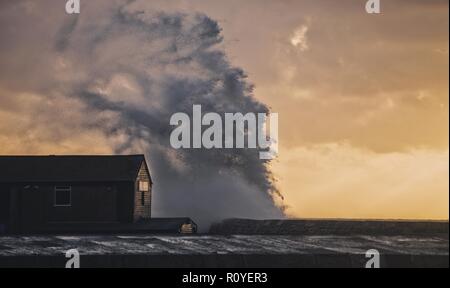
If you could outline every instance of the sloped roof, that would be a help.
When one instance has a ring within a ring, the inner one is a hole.
[[[134,181],[142,164],[146,162],[144,155],[85,155],[55,156],[51,155],[49,156],[0,156],[0,182],[70,182],[86,182],[119,181]]]

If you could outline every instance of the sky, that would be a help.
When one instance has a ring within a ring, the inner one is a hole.
[[[448,103],[449,95],[449,22],[448,1],[393,0],[381,2],[381,14],[366,14],[364,1],[299,0],[191,1],[138,1],[127,3],[129,11],[152,11],[146,21],[158,13],[192,15],[196,13],[207,15],[219,25],[222,39],[215,44],[224,54],[230,65],[242,68],[248,84],[253,86],[252,97],[279,114],[279,157],[268,165],[276,180],[275,185],[283,196],[271,195],[289,217],[330,218],[448,219],[449,207]],[[114,110],[85,114],[85,102],[76,97],[59,97],[68,93],[67,83],[85,83],[87,75],[97,75],[110,58],[101,56],[93,60],[80,57],[90,46],[75,43],[86,39],[66,36],[81,25],[90,40],[89,25],[103,25],[103,11],[122,5],[124,1],[89,1],[81,1],[80,20],[64,13],[64,1],[0,1],[0,148],[0,154],[71,154],[116,153],[117,147],[126,144],[126,133],[108,133],[97,127],[117,122]],[[122,73],[94,82],[95,89],[101,89],[116,103],[138,107],[144,103],[140,84]],[[108,57],[122,57],[125,49],[134,49],[129,53],[146,53],[139,45],[127,46],[119,37]],[[165,103],[159,99],[152,99],[150,110],[158,111]],[[179,73],[189,74],[190,68],[201,77],[204,72],[189,66]],[[140,145],[122,152],[139,152]],[[152,81],[167,81],[161,77],[152,76]],[[165,71],[176,68],[168,65]],[[160,46],[150,47],[156,51]]]

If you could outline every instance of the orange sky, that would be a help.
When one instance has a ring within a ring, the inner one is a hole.
[[[197,8],[220,20],[232,61],[242,66],[256,86],[255,95],[280,114],[280,154],[273,166],[290,215],[294,217],[448,219],[449,207],[448,101],[449,97],[448,74],[449,65],[448,26],[449,22],[448,1],[382,1],[382,15],[367,15],[364,10],[364,1],[228,1],[224,5],[199,3]]]
[[[269,0],[225,1],[157,1],[148,4],[139,0],[135,5],[168,11],[203,12],[217,20],[223,29],[224,42],[223,46],[234,66],[242,67],[255,87],[254,95],[279,113],[280,135],[280,156],[272,165],[280,189],[284,196],[288,214],[294,217],[361,218],[396,218],[449,219],[449,156],[448,152],[449,94],[449,27],[448,1],[382,0],[382,15],[369,15],[364,12],[364,1],[319,1]],[[43,100],[39,94],[32,91],[14,92],[17,80],[9,80],[9,71],[0,71],[0,154],[67,153],[111,153],[111,143],[121,142],[93,131],[79,131],[75,140],[69,127],[58,125],[61,120],[57,115],[45,120],[45,129],[41,126],[39,110],[50,107],[57,110],[68,105],[75,108],[63,116],[72,123],[86,120],[77,111],[76,107],[84,105],[75,99]],[[17,57],[29,58],[28,61],[39,61],[38,56],[30,57],[23,48],[17,47]],[[57,133],[61,140],[57,143],[49,141],[48,133]],[[24,7],[33,13],[33,4],[23,0]],[[54,65],[67,65],[62,59]]]

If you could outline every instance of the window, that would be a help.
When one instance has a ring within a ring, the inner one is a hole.
[[[55,189],[54,206],[62,206],[66,207],[71,206],[71,187],[69,186],[56,186]]]
[[[149,190],[149,182],[147,181],[138,181],[138,189],[140,193],[141,191],[141,205],[144,206],[145,204],[145,192],[148,192]]]
[[[148,192],[149,190],[149,182],[145,181],[139,181],[139,191],[141,191]]]
[[[143,191],[141,191],[141,205],[144,206],[145,204],[145,192]]]

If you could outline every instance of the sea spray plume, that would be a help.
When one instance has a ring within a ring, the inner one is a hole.
[[[246,82],[246,76],[242,70],[231,66],[220,46],[222,40],[217,22],[201,14],[168,13],[143,10],[129,3],[98,1],[94,4],[86,3],[82,13],[75,19],[65,19],[54,39],[53,50],[62,68],[52,76],[59,81],[49,81],[47,89],[53,95],[83,100],[89,112],[86,116],[100,121],[90,121],[89,125],[100,129],[112,139],[120,139],[114,142],[115,153],[146,153],[154,181],[153,216],[191,216],[204,230],[211,222],[229,217],[272,218],[283,217],[282,210],[274,204],[273,196],[277,193],[267,161],[260,160],[257,149],[173,149],[169,142],[173,127],[169,125],[170,116],[177,112],[192,114],[192,104],[202,105],[203,112],[230,113],[268,113],[268,107],[252,97],[252,86]],[[103,120],[97,115],[109,115],[109,120]]]

